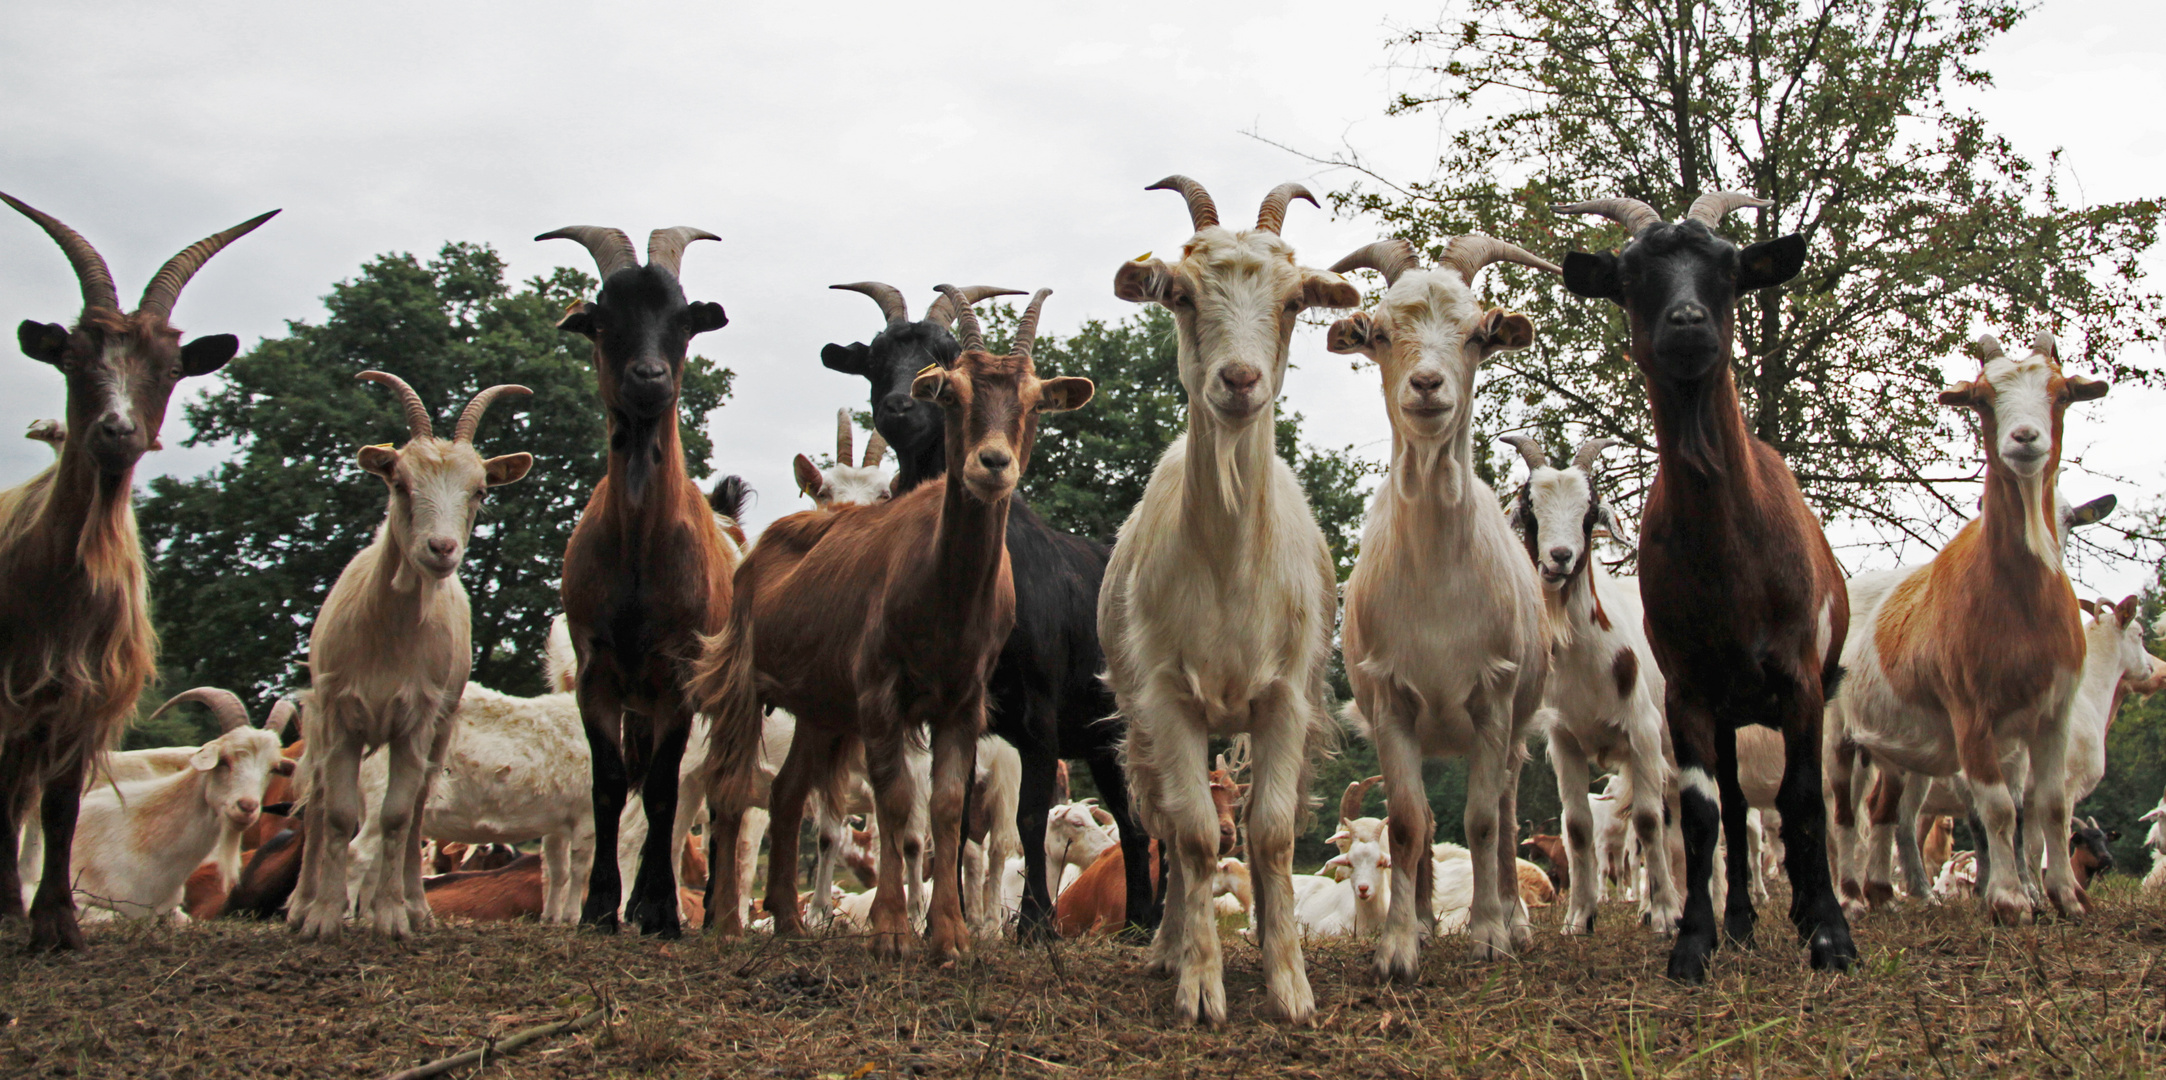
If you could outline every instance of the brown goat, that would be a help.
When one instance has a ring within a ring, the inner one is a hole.
[[[236,355],[239,341],[232,335],[205,336],[183,344],[168,318],[180,291],[205,260],[273,215],[265,214],[199,241],[168,261],[150,281],[134,313],[122,312],[112,276],[98,251],[67,225],[2,193],[4,201],[40,225],[64,251],[79,280],[84,306],[74,329],[25,319],[17,330],[25,354],[60,369],[66,380],[65,438],[52,465],[22,485],[0,493],[0,921],[23,917],[17,838],[33,797],[41,798],[43,877],[28,914],[34,949],[83,949],[72,896],[71,852],[85,770],[92,755],[108,747],[156,670],[156,640],[146,607],[146,581],[132,505],[132,471],[143,453],[156,448],[171,393],[182,377],[210,374]]]
[[[875,798],[881,847],[872,947],[885,957],[915,948],[904,904],[903,870],[914,783],[903,763],[903,745],[928,730],[933,757],[930,803],[935,890],[928,922],[930,949],[944,959],[968,950],[959,893],[961,818],[977,742],[985,728],[986,681],[1014,621],[1014,595],[1005,540],[1009,500],[1030,457],[1039,413],[1077,409],[1093,394],[1086,378],[1038,379],[1029,354],[1046,289],[1036,293],[1020,321],[1012,355],[992,355],[962,293],[942,285],[961,315],[963,351],[950,368],[929,367],[913,380],[912,396],[941,405],[950,467],[940,483],[926,483],[884,504],[798,513],[772,523],[739,572],[728,632],[710,640],[700,663],[700,700],[713,718],[714,850],[733,851],[762,733],[762,705],[786,708],[799,719],[793,743],[772,787],[770,867],[794,868],[805,799],[815,784],[832,784],[857,743],[862,743]],[[739,888],[733,860],[712,858],[707,916],[726,933],[735,933]],[[794,872],[770,873],[768,899],[777,935],[801,934]]]
[[[655,230],[644,267],[620,230],[579,225],[536,237],[578,239],[595,258],[604,284],[595,301],[575,304],[558,327],[588,337],[609,430],[607,473],[595,488],[565,552],[562,597],[577,662],[576,694],[592,756],[597,852],[617,851],[619,818],[630,785],[639,784],[649,828],[624,914],[645,932],[671,939],[680,935],[673,839],[680,766],[694,711],[686,692],[689,668],[699,651],[699,636],[719,632],[728,613],[738,548],[726,540],[704,495],[687,473],[678,429],[681,383],[690,337],[728,324],[719,304],[686,301],[677,275],[684,246],[713,235],[687,227]],[[614,931],[623,888],[615,859],[596,859],[579,921]],[[751,747],[730,749],[758,758],[757,734]]]

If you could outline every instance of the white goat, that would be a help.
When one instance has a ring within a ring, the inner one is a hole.
[[[1622,534],[1612,509],[1598,493],[1594,465],[1615,440],[1600,438],[1581,442],[1568,469],[1552,468],[1535,439],[1514,435],[1505,439],[1519,450],[1531,472],[1515,498],[1514,520],[1540,577],[1552,637],[1551,668],[1544,698],[1549,755],[1560,797],[1571,882],[1562,932],[1581,935],[1592,931],[1601,886],[1588,791],[1591,765],[1629,775],[1629,821],[1643,851],[1665,850],[1663,805],[1672,771],[1663,707],[1665,683],[1647,642],[1637,578],[1609,576],[1594,553],[1595,530],[1602,525],[1613,538]],[[1650,881],[1641,894],[1642,921],[1663,935],[1672,934],[1683,905],[1666,857],[1646,860]]]
[[[1465,756],[1470,760],[1463,829],[1476,858],[1470,935],[1476,959],[1504,959],[1532,939],[1517,905],[1516,786],[1550,665],[1541,587],[1492,490],[1475,474],[1472,440],[1476,372],[1487,357],[1531,344],[1535,328],[1523,314],[1479,306],[1470,286],[1481,269],[1500,259],[1558,274],[1557,267],[1512,245],[1481,236],[1453,238],[1439,266],[1425,270],[1402,239],[1371,244],[1342,259],[1333,269],[1377,268],[1388,284],[1377,308],[1341,319],[1330,328],[1330,351],[1365,354],[1379,365],[1393,446],[1390,473],[1372,500],[1358,561],[1346,589],[1343,648],[1356,706],[1347,713],[1374,743],[1390,791],[1396,903],[1375,955],[1378,977],[1411,981],[1418,975],[1420,926],[1429,906],[1429,861],[1420,856],[1435,832],[1420,773],[1424,756]]]
[[[1092,864],[1107,850],[1118,845],[1117,829],[1109,812],[1096,805],[1095,798],[1053,807],[1048,814],[1045,839],[1046,864],[1050,896],[1057,897],[1078,874]]]
[[[2149,823],[2149,829],[2145,838],[2145,846],[2152,854],[2152,864],[2142,883],[2142,889],[2146,892],[2157,892],[2166,891],[2166,797],[2162,797],[2158,805],[2140,818],[2141,822]]]
[[[372,543],[351,559],[326,599],[312,631],[309,661],[313,694],[302,720],[312,766],[301,771],[307,847],[289,921],[309,938],[340,935],[347,906],[347,850],[362,821],[359,761],[373,747],[388,746],[390,776],[371,842],[380,852],[374,875],[360,888],[357,910],[378,932],[402,938],[432,921],[420,880],[420,827],[432,780],[442,768],[453,731],[452,720],[472,664],[468,599],[456,574],[487,489],[516,481],[531,469],[533,456],[523,452],[483,460],[471,442],[486,407],[501,394],[530,394],[525,387],[499,385],[483,390],[464,408],[450,442],[434,437],[428,410],[403,379],[370,370],[360,377],[392,387],[403,405],[411,436],[405,447],[366,446],[357,454],[362,468],[384,480],[390,492],[387,514]]]
[[[1373,818],[1342,822],[1341,831],[1347,835],[1347,849],[1327,861],[1325,868],[1344,867],[1347,877],[1297,899],[1296,917],[1306,937],[1344,936],[1369,937],[1382,932],[1391,906],[1392,884],[1392,860],[1387,844],[1385,820]]]
[[[977,934],[996,937],[1007,924],[1003,909],[1003,871],[1010,858],[1019,856],[1022,848],[1017,820],[1022,768],[1020,752],[1003,738],[987,735],[978,742],[969,830],[974,838],[966,839],[963,863],[964,889]],[[984,843],[974,839],[981,821],[984,828]]]
[[[1151,968],[1179,974],[1173,1009],[1178,1019],[1220,1026],[1227,1018],[1221,954],[1208,892],[1220,846],[1219,817],[1210,792],[1208,738],[1246,732],[1253,738],[1252,790],[1247,802],[1249,861],[1262,919],[1265,979],[1271,1010],[1295,1025],[1312,1023],[1315,1008],[1293,913],[1290,860],[1312,764],[1331,742],[1326,673],[1337,588],[1333,559],[1296,478],[1275,450],[1275,402],[1284,384],[1291,334],[1304,308],[1353,306],[1359,293],[1337,275],[1299,266],[1279,231],[1291,198],[1314,199],[1298,184],[1281,185],[1266,196],[1255,227],[1238,233],[1219,224],[1215,205],[1199,183],[1177,175],[1151,187],[1182,192],[1195,230],[1172,265],[1147,256],[1123,265],[1114,276],[1117,297],[1167,306],[1178,329],[1178,369],[1188,402],[1188,429],[1160,458],[1143,496],[1120,530],[1099,597],[1100,636],[1119,710],[1130,722],[1124,757],[1143,826],[1166,847],[1165,915],[1154,940]]]
[[[860,465],[851,465],[854,426],[848,409],[838,409],[836,464],[822,471],[805,455],[797,455],[793,462],[793,473],[802,493],[812,498],[819,508],[841,505],[869,505],[886,501],[892,497],[893,471],[879,468],[887,447],[882,435],[873,432]]]

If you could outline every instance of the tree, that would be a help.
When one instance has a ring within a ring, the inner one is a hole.
[[[192,446],[234,440],[238,456],[197,479],[157,478],[139,506],[167,686],[219,685],[247,696],[303,686],[308,633],[319,605],[349,558],[369,542],[385,511],[386,489],[354,463],[359,446],[404,439],[406,427],[393,396],[353,377],[370,367],[393,372],[413,384],[444,434],[473,394],[497,382],[525,384],[535,395],[499,401],[476,434],[485,453],[532,452],[537,464],[522,482],[490,493],[460,572],[473,602],[474,680],[515,695],[542,692],[538,659],[550,616],[559,610],[558,577],[569,534],[605,466],[605,427],[596,399],[588,343],[553,327],[565,305],[595,290],[595,280],[567,268],[509,290],[500,258],[488,247],[453,242],[425,264],[408,254],[381,255],[325,298],[329,317],[320,325],[290,321],[288,336],[264,341],[225,368],[218,387],[187,407]],[[680,406],[686,459],[695,477],[709,474],[705,417],[728,397],[732,373],[696,356],[688,363]]]
[[[2056,332],[2070,367],[2119,379],[2154,375],[2116,358],[2131,343],[2158,339],[2162,297],[2146,285],[2139,259],[2159,238],[2160,199],[2091,206],[2071,206],[2058,186],[2058,152],[2038,165],[1946,97],[1951,88],[1989,83],[1975,58],[2027,11],[2017,2],[1688,0],[1653,6],[1618,0],[1467,0],[1466,18],[1407,33],[1398,40],[1430,85],[1391,104],[1392,114],[1440,113],[1456,124],[1432,180],[1399,184],[1368,170],[1352,152],[1323,160],[1361,170],[1365,179],[1334,197],[1338,209],[1372,214],[1434,258],[1453,234],[1484,231],[1555,259],[1567,250],[1613,248],[1625,238],[1603,219],[1554,216],[1551,207],[1578,199],[1625,194],[1676,217],[1699,192],[1744,188],[1772,201],[1766,210],[1734,213],[1724,229],[1751,242],[1800,231],[1812,252],[1800,278],[1745,299],[1738,315],[1737,380],[1749,429],[1781,451],[1824,519],[1849,519],[1875,544],[1937,546],[1971,510],[1973,495],[1956,489],[1982,476],[1968,415],[1936,404],[1943,366],[1980,326],[2020,342],[2042,328]],[[1490,360],[1479,422],[1490,433],[1530,428],[1558,447],[1566,434],[1618,436],[1635,449],[1611,454],[1612,488],[1632,513],[1653,467],[1651,429],[1619,310],[1569,296],[1554,280],[1517,268],[1490,271],[1488,289],[1537,321],[1536,346]]]

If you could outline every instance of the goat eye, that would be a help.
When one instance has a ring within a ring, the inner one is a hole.
[[[1294,299],[1286,302],[1284,306],[1285,312],[1289,314],[1295,314],[1301,311],[1303,307],[1302,302],[1298,299]]]

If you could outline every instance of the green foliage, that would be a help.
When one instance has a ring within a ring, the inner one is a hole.
[[[226,367],[216,388],[186,408],[194,446],[233,440],[238,456],[197,479],[155,479],[140,507],[167,688],[211,684],[255,697],[304,685],[307,639],[316,611],[347,560],[370,541],[385,512],[386,489],[354,463],[361,445],[405,441],[406,425],[392,393],[353,377],[370,367],[397,374],[414,386],[444,434],[471,396],[492,383],[522,383],[535,395],[498,401],[476,434],[485,455],[531,451],[537,462],[526,479],[491,493],[460,572],[472,600],[475,681],[515,694],[540,693],[539,656],[550,616],[560,608],[557,581],[569,534],[605,464],[605,424],[596,400],[588,342],[553,327],[565,305],[595,290],[595,280],[565,268],[511,291],[498,256],[488,247],[452,242],[426,263],[404,253],[378,257],[325,298],[329,317],[320,325],[291,321],[287,337],[265,340]],[[731,372],[695,356],[687,367],[681,406],[686,459],[694,476],[706,476],[712,448],[704,421],[729,395]]]
[[[1979,326],[2016,341],[2051,328],[2072,368],[2119,379],[2152,377],[2117,354],[2160,335],[2161,295],[2147,286],[2141,258],[2159,239],[2161,200],[2074,205],[2061,192],[2058,154],[2035,163],[1946,96],[1954,88],[1989,83],[1976,58],[2028,10],[2012,0],[1803,5],[1786,0],[1696,0],[1653,6],[1617,0],[1468,0],[1461,16],[1398,39],[1432,81],[1427,92],[1401,95],[1391,112],[1448,115],[1451,130],[1432,180],[1398,184],[1339,157],[1369,177],[1335,198],[1339,210],[1369,213],[1434,259],[1454,234],[1483,231],[1558,261],[1566,250],[1615,248],[1622,231],[1598,218],[1554,216],[1553,205],[1615,194],[1643,199],[1674,220],[1700,192],[1742,188],[1772,201],[1766,210],[1733,213],[1724,230],[1745,243],[1802,232],[1811,252],[1799,279],[1744,299],[1738,315],[1736,373],[1748,427],[1784,454],[1817,510],[1887,544],[1937,544],[1969,510],[1977,457],[1967,415],[1936,404],[1942,365]],[[1530,429],[1560,447],[1567,428],[1626,440],[1609,465],[1621,510],[1634,514],[1652,471],[1652,437],[1638,371],[1624,354],[1625,324],[1614,304],[1577,299],[1544,274],[1515,267],[1490,270],[1485,285],[1497,301],[1526,311],[1539,327],[1535,347],[1490,361],[1479,423],[1488,433]]]

